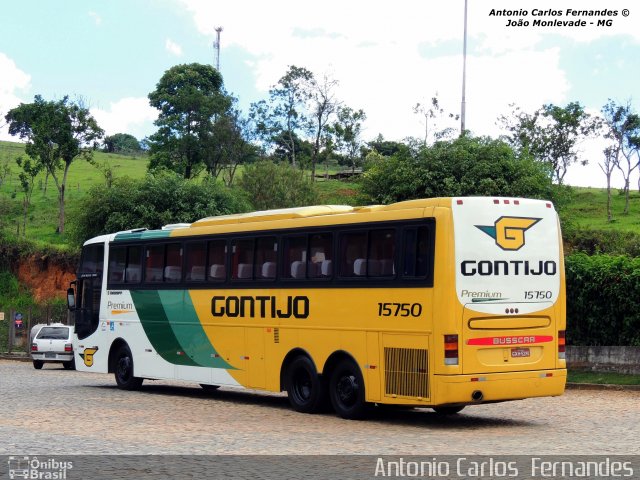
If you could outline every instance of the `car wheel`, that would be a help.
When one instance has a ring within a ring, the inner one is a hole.
[[[312,361],[307,356],[299,356],[293,360],[287,369],[286,378],[286,388],[290,404],[296,411],[304,413],[315,413],[323,409],[327,402],[327,396],[325,384],[318,374]]]
[[[356,363],[351,360],[346,359],[341,361],[333,371],[330,380],[329,393],[332,405],[337,414],[341,417],[347,419],[359,419],[364,417],[366,413],[365,390],[363,378],[359,368]]]
[[[132,355],[128,346],[123,345],[116,355],[114,372],[115,374],[115,379],[118,387],[124,390],[136,390],[142,385],[143,379],[134,376],[134,367]]]
[[[42,369],[44,362],[40,360],[33,360],[33,365],[35,369]]]
[[[74,361],[66,361],[62,363],[65,370],[71,370],[75,368],[75,366]]]

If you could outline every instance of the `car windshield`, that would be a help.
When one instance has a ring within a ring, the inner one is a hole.
[[[36,338],[41,339],[45,339],[54,340],[52,339],[60,340],[64,340],[69,338],[69,327],[43,327]]]

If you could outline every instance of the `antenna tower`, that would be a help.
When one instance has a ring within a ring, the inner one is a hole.
[[[216,34],[216,39],[213,44],[213,47],[215,51],[215,65],[217,70],[220,71],[220,35],[224,28],[220,26],[215,28]]]

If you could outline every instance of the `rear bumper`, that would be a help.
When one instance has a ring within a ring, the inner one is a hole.
[[[567,369],[551,369],[521,372],[462,375],[434,375],[432,388],[433,396],[430,403],[434,405],[445,405],[449,404],[468,405],[546,396],[559,396],[565,391]],[[473,400],[480,395],[476,392],[481,392],[482,401]]]
[[[52,357],[52,355],[47,356],[44,351],[39,353],[32,353],[30,357],[34,360],[40,360],[46,362],[63,362],[72,361],[74,357],[73,353],[55,353]]]

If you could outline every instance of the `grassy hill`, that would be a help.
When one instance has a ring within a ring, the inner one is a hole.
[[[632,231],[640,234],[640,194],[636,191],[631,194],[631,214],[623,216],[624,197],[615,190],[613,196],[614,221],[608,224],[606,216],[606,193],[605,189],[581,188],[574,188],[571,200],[562,213],[563,220],[579,227],[606,230]],[[125,177],[140,178],[145,175],[148,161],[146,156],[133,157],[95,152],[93,165],[83,160],[75,160],[70,169],[66,195],[67,217],[77,208],[82,208],[82,198],[92,186],[106,183],[105,177],[98,166],[110,166],[115,177]],[[36,179],[27,225],[27,238],[43,244],[66,245],[68,240],[65,235],[56,234],[57,216],[57,190],[51,177],[46,183],[45,173],[41,173]],[[6,164],[9,171],[0,187],[0,224],[4,226],[5,231],[16,233],[19,221],[22,230],[22,197],[18,176],[19,169],[14,160],[25,153],[22,143],[0,142],[0,176]],[[354,183],[329,180],[318,182],[321,203],[332,204],[360,204],[358,184]]]

